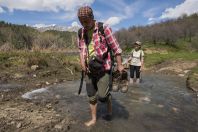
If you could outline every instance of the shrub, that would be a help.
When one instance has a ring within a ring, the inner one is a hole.
[[[49,66],[47,61],[44,57],[38,56],[34,56],[32,55],[28,57],[27,66],[30,67],[33,65],[37,65],[41,68],[48,67]]]

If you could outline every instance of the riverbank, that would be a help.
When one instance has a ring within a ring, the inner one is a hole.
[[[60,125],[64,123],[64,127],[61,128],[61,130],[66,131],[70,130],[69,126],[72,122],[70,117],[69,111],[60,114],[52,107],[56,104],[59,103],[58,96],[55,97],[51,100],[46,100],[32,101],[27,99],[23,99],[22,95],[26,93],[37,89],[44,88],[56,85],[62,83],[79,79],[80,74],[80,69],[77,56],[78,55],[69,53],[69,54],[63,52],[55,53],[41,52],[17,51],[15,52],[1,52],[0,55],[0,104],[1,106],[0,111],[0,130],[1,132],[26,131],[56,131],[60,129]]]
[[[70,80],[75,80],[80,78],[80,73],[81,69],[79,63],[79,59],[77,54],[68,53],[62,52],[42,52],[18,51],[13,52],[1,52],[0,55],[0,84],[14,84],[16,83],[23,86],[28,90],[34,88],[39,88],[50,85]],[[175,51],[171,49],[164,48],[163,50],[159,48],[144,48],[145,54],[145,66],[147,71],[152,72],[158,72],[164,74],[175,74],[179,76],[185,76],[187,79],[187,86],[195,91],[198,91],[198,76],[197,78],[198,70],[198,53],[194,52]]]
[[[198,71],[198,53],[185,50],[180,50],[168,47],[165,46],[165,47],[160,46],[156,48],[157,47],[151,46],[152,47],[147,46],[149,47],[144,48],[144,50],[146,54],[145,60],[145,64],[147,68],[147,70],[154,72],[159,72],[163,74],[175,74],[182,77],[186,77],[186,83],[188,88],[196,92],[198,91],[198,75],[197,77]]]
[[[198,92],[198,69],[197,71],[198,65],[198,61],[190,61],[178,60],[175,60],[171,61],[166,61],[149,68],[148,71],[150,71],[163,74],[170,75],[172,74],[175,75],[186,78],[186,84],[187,88],[188,88],[194,91],[194,92]]]
[[[69,82],[75,82],[75,89],[72,91],[77,91],[77,87],[80,83],[74,81],[80,79],[80,69],[78,57],[76,54],[58,53],[24,52],[18,52],[0,53],[0,98],[1,111],[0,114],[0,131],[5,132],[3,131],[9,132],[17,130],[22,131],[22,130],[27,131],[35,130],[40,131],[66,131],[70,130],[71,125],[77,123],[71,115],[71,109],[65,110],[67,108],[71,108],[68,106],[64,106],[64,110],[60,108],[56,108],[55,106],[60,105],[65,99],[70,101],[66,103],[71,103],[71,102],[66,95],[62,98],[63,95],[57,94],[52,95],[50,91],[46,93],[45,98],[38,98],[36,95],[32,100],[21,98],[26,93],[39,89],[43,90],[42,88],[51,90],[55,89],[60,90],[57,86],[59,84],[69,85]],[[193,60],[171,60],[165,59],[168,61],[155,61],[155,57],[158,58],[167,58],[162,56],[167,54],[161,54],[163,55],[157,54],[147,54],[146,61],[146,72],[164,74],[175,74],[179,77],[183,77],[188,78],[188,76],[193,76],[189,80],[193,79],[195,74],[196,70],[191,70],[197,66],[197,61]],[[61,88],[64,92],[65,88],[71,88],[62,86]],[[38,90],[36,94],[40,94]],[[152,62],[152,65],[149,63]]]

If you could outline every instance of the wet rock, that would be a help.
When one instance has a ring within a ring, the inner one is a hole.
[[[2,101],[4,99],[4,95],[2,93],[1,97]]]
[[[55,97],[56,99],[60,99],[62,97],[60,95],[56,95]]]
[[[54,103],[54,104],[58,104],[59,102],[59,100],[55,100]]]
[[[22,126],[22,123],[18,123],[16,127],[19,128],[23,127]]]
[[[36,84],[36,87],[41,87],[43,85],[41,84]]]
[[[139,100],[141,101],[150,102],[152,100],[148,97],[141,97]]]
[[[178,76],[182,77],[186,76],[183,74],[178,74]]]
[[[51,74],[55,74],[54,73],[53,71],[46,71],[41,73],[40,73],[42,77],[48,77],[53,75]]]
[[[49,85],[51,83],[47,82],[46,81],[46,85]]]
[[[55,128],[58,129],[62,129],[63,127],[64,126],[57,124],[59,125],[55,125]]]
[[[36,77],[38,76],[35,74],[33,74],[34,79]]]
[[[44,118],[45,117],[41,114],[42,115],[39,115],[35,118],[38,120],[40,120]]]
[[[60,114],[56,114],[56,117],[60,117],[61,115]]]
[[[160,107],[158,108],[163,108],[165,106],[160,104],[156,106]]]
[[[30,125],[31,123],[31,121],[27,121],[23,126],[23,127],[26,126]]]
[[[15,123],[15,121],[11,121],[11,123],[9,124],[14,125]]]
[[[48,104],[45,106],[49,109],[53,108],[52,107],[52,104]]]
[[[40,67],[37,65],[32,65],[31,68],[31,70],[35,71]]]
[[[185,70],[184,73],[186,74],[192,70]]]
[[[5,111],[17,111],[19,109],[15,108],[6,108]]]
[[[24,78],[24,75],[19,73],[15,73],[13,77],[15,79],[19,79]]]
[[[68,130],[70,130],[70,126],[68,124],[67,129]]]
[[[178,108],[173,107],[172,109],[174,112],[178,112]]]
[[[33,112],[35,110],[31,109],[26,110],[29,112]]]

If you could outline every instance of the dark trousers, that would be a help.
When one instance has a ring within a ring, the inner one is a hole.
[[[134,78],[134,77],[136,73],[136,78],[140,78],[140,70],[141,66],[138,66],[130,65],[130,78]]]

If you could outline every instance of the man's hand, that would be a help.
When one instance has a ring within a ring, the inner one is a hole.
[[[121,54],[117,54],[119,55],[116,55],[117,67],[119,69],[116,69],[120,72],[122,72],[124,70],[124,66],[122,64]]]
[[[81,65],[81,67],[82,71],[86,72],[87,70],[87,69],[85,65]]]

